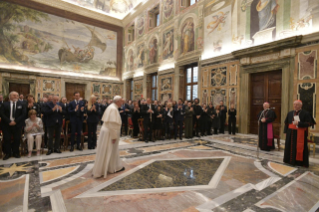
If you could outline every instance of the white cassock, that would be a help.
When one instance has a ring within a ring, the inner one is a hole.
[[[97,152],[92,174],[95,178],[103,176],[106,178],[108,173],[114,173],[119,170],[123,168],[122,162],[119,155],[119,151],[118,147],[119,143],[120,133],[122,123],[118,108],[116,104],[112,103],[106,110],[103,115],[102,120],[104,122],[101,128],[99,137],[97,143]],[[116,142],[113,145],[112,140],[116,138]]]

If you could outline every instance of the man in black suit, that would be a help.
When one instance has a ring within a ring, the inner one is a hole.
[[[22,94],[20,94],[19,97],[18,101],[23,103],[23,104],[27,105],[27,100],[24,99],[24,95]]]
[[[223,101],[220,101],[220,111],[221,115],[220,120],[220,130],[219,132],[223,134],[224,134],[224,130],[226,118],[227,111],[227,107],[225,106]]]
[[[155,121],[157,114],[154,105],[151,104],[151,100],[149,97],[146,102],[146,104],[142,105],[141,106],[141,114],[143,117],[144,136],[145,141],[147,144],[149,140],[152,140],[154,142],[155,142],[154,138],[152,136],[153,125]]]
[[[47,118],[45,113],[44,115],[44,107],[45,109],[47,102],[48,104],[48,100],[45,96],[43,99],[43,101],[40,106],[40,110],[42,115],[42,120],[44,127],[43,126],[44,130],[44,142],[46,148],[47,146],[48,139],[47,126]]]
[[[69,103],[68,112],[70,117],[71,129],[71,147],[70,151],[72,152],[74,151],[74,147],[75,133],[77,133],[77,149],[80,151],[82,151],[81,144],[80,146],[81,138],[81,134],[83,123],[85,110],[84,103],[83,101],[80,101],[80,94],[79,92],[75,92],[74,95],[74,101],[73,101]]]
[[[13,91],[9,94],[9,97],[10,101],[8,102],[4,102],[1,108],[2,125],[3,129],[4,147],[5,156],[2,160],[8,160],[11,156],[11,152],[13,152],[13,156],[17,158],[20,158],[19,150],[19,146],[20,142],[22,129],[25,122],[26,112],[26,108],[24,103],[18,101],[19,94],[17,92]],[[13,136],[13,142],[11,145],[11,138]]]
[[[62,97],[61,99],[60,106],[61,106],[63,111],[64,111],[63,116],[63,118],[65,121],[66,122],[70,120],[70,117],[68,111],[69,104],[67,103],[67,99],[66,97]],[[65,136],[67,132],[70,132],[70,125],[68,125],[68,129],[66,129],[66,123],[64,127],[63,131],[64,129],[64,132]]]
[[[178,128],[178,126],[180,130],[179,133],[179,137],[181,141],[182,139],[183,126],[185,111],[185,105],[183,105],[183,100],[179,98],[177,106],[176,104],[174,108],[175,127],[175,139],[177,138],[177,134]]]
[[[128,115],[130,111],[130,108],[128,104],[126,104],[124,99],[123,98],[123,103],[121,107],[119,109],[120,114],[122,122],[121,132],[121,136],[122,136],[123,126],[124,128],[124,136],[128,135],[127,134],[128,128]]]
[[[200,137],[199,135],[200,127],[200,120],[203,110],[202,112],[202,108],[199,104],[199,100],[197,97],[194,101],[193,109],[194,111],[194,119],[193,117],[194,123],[193,121],[195,130],[195,136]]]
[[[52,102],[48,102],[45,107],[44,110],[44,114],[46,115],[47,119],[47,124],[48,138],[49,136],[48,142],[48,151],[46,155],[49,155],[54,152],[57,153],[61,153],[60,148],[60,139],[63,121],[63,116],[65,112],[59,104],[59,97],[55,95],[52,99]],[[54,150],[53,147],[53,136],[55,135]]]

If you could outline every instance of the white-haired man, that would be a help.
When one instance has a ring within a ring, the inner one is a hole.
[[[284,162],[293,165],[309,167],[309,156],[307,144],[308,127],[312,126],[316,123],[308,112],[302,109],[302,102],[299,100],[295,100],[293,106],[294,110],[289,112],[285,120],[285,125],[284,132],[286,135],[285,147],[284,156]]]
[[[100,133],[97,144],[98,147],[95,161],[92,173],[95,178],[104,176],[106,179],[108,171],[110,173],[120,172],[126,169],[122,166],[122,162],[119,156],[119,152],[118,148],[121,128],[122,124],[121,117],[119,113],[119,109],[123,103],[123,99],[119,96],[115,96],[112,104],[108,107],[104,113],[102,118],[103,124],[101,128]]]
[[[2,159],[5,160],[10,159],[12,152],[14,157],[20,158],[19,150],[19,146],[21,137],[22,128],[23,128],[26,115],[26,105],[22,102],[18,101],[19,95],[16,91],[12,91],[9,95],[10,102],[4,102],[1,108],[2,125],[3,131],[4,145],[4,149],[5,157]],[[13,137],[13,143],[11,143],[11,137]]]
[[[276,115],[274,111],[270,109],[270,104],[267,102],[266,101],[263,105],[263,110],[258,114],[259,126],[259,141],[258,143],[261,150],[268,151],[275,149],[274,142],[273,124],[272,124],[276,118]]]

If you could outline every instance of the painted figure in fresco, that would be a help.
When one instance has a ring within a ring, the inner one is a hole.
[[[278,4],[278,0],[259,0],[258,5],[257,3],[256,10],[258,11],[259,21],[259,29],[260,31],[271,27],[274,26],[276,18],[276,14],[278,10],[279,6]]]
[[[164,17],[167,18],[171,17],[173,9],[173,0],[164,0]]]
[[[208,34],[210,34],[216,30],[218,27],[218,30],[221,30],[223,24],[225,24],[225,18],[226,20],[228,13],[229,15],[229,12],[223,13],[225,12],[219,12],[218,15],[215,15],[212,17],[213,19],[214,20],[207,25],[207,29],[211,31],[208,32]]]
[[[173,53],[173,36],[172,32],[168,32],[165,36],[165,41],[163,51],[163,55],[164,59],[166,59],[170,57]]]
[[[144,30],[144,24],[145,26],[144,22],[144,18],[142,17],[140,18],[139,18],[137,22],[139,22],[137,24],[138,34],[141,35],[143,34]]]
[[[162,83],[162,90],[170,90],[171,88],[171,81],[168,77],[167,79],[164,79]]]
[[[188,20],[185,25],[183,29],[182,28],[182,33],[181,48],[182,54],[184,54],[186,53],[194,50],[194,25],[192,21],[190,20]]]
[[[132,71],[133,70],[134,62],[133,52],[134,51],[130,50],[128,58],[128,62],[127,63],[128,67],[128,71]]]
[[[141,46],[138,53],[138,67],[143,67],[144,63],[145,56],[144,55],[144,46]]]
[[[157,45],[157,39],[153,39],[152,43],[151,41],[149,48],[150,47],[149,51],[150,64],[156,63],[157,61],[157,50],[158,52]]]
[[[129,11],[129,10],[133,8],[133,5],[131,1],[129,0],[111,0],[110,3],[110,10],[117,13],[125,13]]]

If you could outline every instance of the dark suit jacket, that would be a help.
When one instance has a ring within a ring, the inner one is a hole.
[[[21,102],[17,101],[16,105],[16,109],[15,118],[16,126],[22,129],[23,126],[25,122],[26,114],[26,109],[25,105]],[[10,117],[11,108],[10,105],[10,101],[8,102],[4,102],[1,107],[1,122],[3,127],[8,127],[10,122],[11,122]]]
[[[33,103],[33,104],[32,108],[28,108],[28,103],[26,106],[26,119],[29,118],[28,115],[29,111],[33,109],[34,110],[37,112],[37,117],[40,117],[41,114],[39,105],[37,103]]]
[[[70,119],[68,111],[68,107],[69,107],[68,103],[62,104],[64,103],[59,103],[59,104],[65,112],[63,116],[63,117],[65,120],[69,120]]]
[[[184,121],[185,109],[185,104],[184,106],[183,104],[181,109],[178,109],[178,105],[175,105],[174,110],[174,119],[177,121]]]
[[[100,119],[101,112],[101,108],[100,108],[98,103],[95,103],[96,111],[91,111],[89,108],[87,111],[87,122],[90,123],[98,123]]]
[[[63,116],[65,113],[65,112],[62,107],[62,111],[57,112],[55,109],[55,111],[51,110],[53,109],[55,105],[51,102],[50,102],[46,104],[46,107],[44,107],[44,113],[46,116],[46,121],[47,121],[46,125],[47,127],[51,127],[55,125],[57,123],[61,125],[62,127],[63,121]],[[59,104],[58,102],[57,104]]]
[[[79,101],[78,105],[79,105],[78,109],[79,110],[75,111],[76,107],[76,104],[74,99],[73,101],[69,103],[68,112],[68,113],[70,117],[70,121],[72,122],[76,122],[79,118],[83,123],[84,118],[85,108],[84,101]],[[84,107],[84,111],[81,111],[81,107]]]
[[[224,105],[223,104],[224,109],[222,110],[223,109],[220,110],[221,114],[221,119],[225,120],[226,118],[227,111],[227,107]],[[221,108],[221,107],[220,106],[220,108]]]
[[[119,112],[124,111],[121,113],[120,114],[122,120],[126,118],[127,118],[128,114],[130,113],[130,108],[128,104],[124,104],[124,108],[122,105],[119,109]],[[129,111],[125,111],[127,108]]]
[[[141,105],[141,114],[144,120],[144,123],[149,123],[150,121],[150,113],[147,113],[148,109],[149,111],[149,107],[146,103],[146,105]],[[154,122],[156,118],[157,114],[157,110],[156,110],[154,105],[151,105],[151,109],[155,112],[152,115],[152,122]]]

